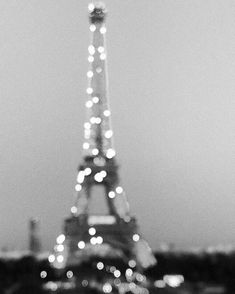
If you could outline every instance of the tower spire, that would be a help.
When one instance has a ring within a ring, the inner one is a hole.
[[[106,11],[104,5],[99,3],[95,7],[94,3],[89,5],[90,33],[91,44],[88,47],[88,54],[89,69],[87,73],[88,81],[86,106],[87,110],[86,117],[87,119],[84,125],[84,145],[83,143],[84,155],[97,155],[110,159],[115,156],[115,151],[113,147],[113,132],[111,127],[110,116],[111,113],[109,108],[108,97],[108,87],[107,64],[107,60],[106,37],[105,39],[106,29],[105,21]]]

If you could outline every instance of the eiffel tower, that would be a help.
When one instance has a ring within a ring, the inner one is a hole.
[[[135,218],[130,215],[128,203],[123,189],[120,183],[113,140],[113,132],[111,126],[111,112],[109,107],[108,94],[107,59],[106,42],[105,44],[106,27],[105,23],[106,13],[106,9],[102,3],[89,4],[89,12],[91,43],[88,48],[89,56],[88,54],[89,69],[87,73],[88,81],[88,88],[86,89],[87,99],[85,103],[87,116],[84,125],[83,159],[81,164],[78,169],[77,182],[75,188],[77,192],[77,197],[74,205],[71,209],[71,216],[65,220],[63,233],[57,237],[57,243],[53,254],[49,256],[49,260],[56,268],[61,269],[78,264],[87,259],[94,256],[117,258],[133,265],[140,269],[146,268],[152,265],[156,262],[150,248],[145,240],[140,236]],[[98,214],[90,212],[90,204],[93,197],[99,197],[95,189],[100,187],[103,187],[103,195],[105,199],[108,210],[107,214]]]

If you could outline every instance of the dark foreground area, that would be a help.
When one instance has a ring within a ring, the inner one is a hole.
[[[125,273],[129,270],[124,263],[116,260],[107,260],[103,263],[97,258],[84,262],[78,266],[58,272],[53,269],[47,259],[37,258],[31,255],[25,255],[19,258],[11,258],[9,257],[0,259],[0,294],[24,294],[59,293],[120,293],[120,288],[122,293],[142,293],[146,294],[151,293],[209,293],[213,294],[220,293],[235,293],[235,252],[226,253],[222,252],[210,253],[202,252],[198,253],[166,252],[157,252],[155,255],[157,259],[157,265],[140,274],[136,273],[135,280],[132,280],[129,284],[131,290],[125,290],[125,283],[121,280],[120,274]],[[115,266],[109,266],[105,272],[99,268],[98,264],[115,264],[120,271],[115,270]],[[116,288],[110,286],[109,281],[111,273],[115,275],[114,270],[117,276],[113,282],[117,284]],[[145,288],[139,288],[139,285],[145,283]],[[121,282],[124,287],[119,287]]]

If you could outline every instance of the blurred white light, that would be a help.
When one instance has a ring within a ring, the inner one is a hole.
[[[106,54],[105,53],[101,53],[100,55],[100,59],[103,60],[107,59],[106,58]]]
[[[55,261],[55,257],[52,253],[50,256],[49,254],[48,260],[51,264],[52,263]]]
[[[106,293],[111,293],[112,289],[112,287],[110,283],[105,283],[103,286],[103,292]]]
[[[80,249],[84,249],[85,247],[85,242],[83,241],[79,241],[78,244],[78,248]]]
[[[104,110],[104,112],[103,113],[105,117],[106,115],[106,117],[110,116],[111,113],[110,110]]]
[[[92,103],[98,103],[99,102],[99,98],[97,97],[93,97],[92,101],[94,102]]]
[[[154,286],[158,288],[164,288],[166,285],[164,281],[162,280],[157,280],[154,282]]]
[[[107,172],[103,170],[100,172],[100,174],[103,178],[107,176]]]
[[[103,46],[99,46],[97,50],[98,50],[99,53],[103,53],[104,51],[104,47]]]
[[[100,124],[101,123],[101,119],[102,118],[98,117],[96,119],[96,124]]]
[[[91,12],[95,9],[95,5],[92,3],[91,2],[88,6],[89,13],[90,12]]]
[[[94,155],[98,155],[99,151],[97,148],[93,148],[95,149],[92,149],[92,154]]]
[[[92,94],[93,93],[93,89],[90,87],[88,87],[86,91],[88,95],[89,94]]]
[[[104,181],[103,180],[103,178],[101,174],[100,173],[96,173],[94,177],[95,181],[100,182]]]
[[[45,271],[41,271],[40,276],[42,278],[46,278],[47,276],[47,272]]]
[[[102,72],[102,68],[101,67],[97,67],[96,70],[96,71],[98,74]]]
[[[64,248],[65,247],[61,244],[59,244],[58,246],[57,244],[56,250],[59,252],[63,252]]]
[[[105,34],[107,30],[106,27],[101,27],[100,29],[100,33],[103,34]]]
[[[90,31],[93,32],[96,30],[96,26],[93,24],[91,24],[90,27]]]
[[[126,275],[127,277],[131,277],[133,274],[133,273],[132,269],[128,268],[126,271]]]
[[[93,106],[93,102],[90,100],[88,100],[85,105],[86,105],[87,108],[91,108]]]
[[[75,214],[76,212],[77,214],[77,207],[73,206],[72,208],[71,206],[71,213]]]
[[[85,142],[84,144],[83,142],[83,149],[89,149],[89,145],[90,147],[89,143]]]
[[[102,262],[98,262],[97,264],[97,268],[100,270],[102,270],[104,268],[104,264]]]
[[[100,245],[103,243],[103,238],[100,236],[99,235],[96,239],[96,243]]]
[[[93,159],[94,164],[98,166],[104,166],[105,164],[105,159],[101,157],[97,157]]]
[[[136,264],[135,260],[130,260],[128,263],[129,266],[133,268],[137,265]]]
[[[93,245],[97,244],[96,243],[96,237],[92,237],[90,240],[90,243]]]
[[[58,236],[56,240],[56,241],[58,244],[62,244],[65,240],[65,236],[66,235],[62,234]]]
[[[119,186],[116,188],[116,192],[119,194],[121,194],[123,192],[123,188],[120,186]]]
[[[108,139],[112,137],[113,133],[113,131],[111,130],[109,130],[105,132],[105,137]]]
[[[73,272],[71,271],[67,271],[66,276],[67,274],[67,278],[69,278],[69,279],[73,277]]]
[[[95,124],[96,122],[96,117],[91,117],[90,120],[91,124]]]
[[[113,274],[116,269],[116,267],[115,266],[111,266],[109,270],[110,270],[111,274],[112,272]]]
[[[88,62],[92,63],[94,61],[94,57],[93,56],[89,56],[88,58]]]
[[[80,191],[82,190],[82,186],[80,184],[76,184],[78,185],[75,185],[75,191],[79,192]]]
[[[88,168],[85,168],[84,172],[86,176],[90,175],[92,171],[91,168],[87,167]]]
[[[96,234],[96,229],[94,227],[91,227],[91,229],[90,227],[88,231],[90,236],[91,234],[92,236]]]
[[[171,287],[175,288],[180,286],[180,284],[184,282],[184,277],[181,275],[165,275],[163,278],[164,282],[170,286]]]
[[[114,157],[116,153],[114,149],[111,148],[107,150],[106,157],[110,159]]]
[[[83,171],[79,171],[77,178],[77,181],[80,185],[84,180],[84,178],[85,176]]]
[[[84,132],[84,135],[85,139],[89,139],[90,137],[90,132],[91,134],[90,130],[86,129]]]
[[[115,196],[115,192],[114,191],[110,191],[108,194],[109,198],[114,198]]]
[[[62,263],[64,261],[64,257],[62,255],[58,255],[57,257],[57,261],[60,263]]]
[[[94,74],[93,73],[92,71],[88,71],[87,73],[87,77],[90,78],[92,78]]]
[[[115,270],[114,272],[114,276],[117,278],[119,278],[121,276],[121,272],[119,270]]]
[[[138,240],[139,242],[140,236],[138,234],[134,234],[132,237],[133,241],[137,242]]]
[[[88,53],[89,51],[90,55],[94,55],[95,53],[95,47],[92,45],[91,44],[88,48]]]
[[[91,125],[89,122],[85,122],[87,123],[84,123],[84,128],[86,129],[90,129]]]

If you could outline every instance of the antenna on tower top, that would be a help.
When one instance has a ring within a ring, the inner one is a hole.
[[[89,16],[91,24],[92,23],[99,23],[104,21],[107,12],[104,3],[100,2],[96,2],[98,3],[90,3],[88,6]]]

